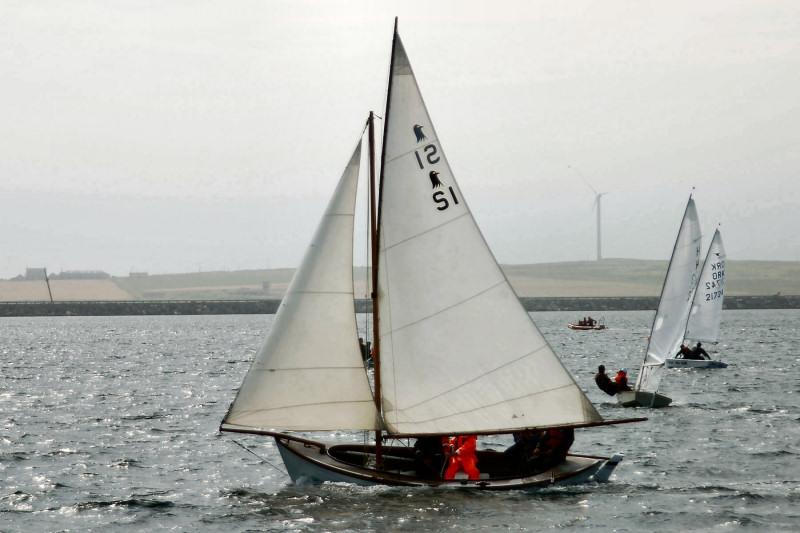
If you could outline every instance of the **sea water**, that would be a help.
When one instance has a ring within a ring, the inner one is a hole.
[[[721,342],[707,350],[730,366],[717,370],[666,369],[660,390],[675,400],[671,407],[657,410],[621,408],[594,385],[593,377],[600,363],[612,371],[625,366],[633,380],[644,352],[653,312],[592,313],[610,328],[603,331],[570,331],[565,325],[579,318],[575,313],[531,313],[541,330],[605,419],[648,416],[645,422],[577,430],[573,452],[603,455],[621,452],[626,456],[608,483],[518,492],[354,487],[348,484],[292,485],[271,439],[219,434],[218,427],[273,317],[269,315],[15,318],[0,318],[2,363],[0,382],[0,531],[421,531],[518,531],[546,529],[640,531],[800,531],[800,354],[797,349],[800,310],[724,311]],[[481,446],[500,447],[503,439],[482,437]]]

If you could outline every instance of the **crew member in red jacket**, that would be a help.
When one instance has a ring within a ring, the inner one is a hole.
[[[465,471],[470,479],[479,479],[480,473],[476,466],[477,462],[477,458],[475,454],[477,446],[477,435],[450,437],[443,446],[445,452],[449,457],[449,465],[444,475],[444,479],[454,479],[457,472],[461,470]]]
[[[616,383],[618,391],[628,391],[633,390],[628,386],[627,374],[627,370],[624,368],[619,370],[615,378]]]

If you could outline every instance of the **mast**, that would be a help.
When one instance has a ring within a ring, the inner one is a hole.
[[[397,39],[398,23],[399,18],[395,17],[387,89],[386,106],[383,123],[383,140],[381,148],[381,163],[380,174],[377,185],[377,202],[372,198],[373,205],[377,205],[377,210],[373,220],[374,225],[372,255],[373,260],[372,275],[372,292],[374,344],[373,364],[375,380],[375,400],[378,413],[382,418],[382,404],[380,370],[380,342],[378,290],[379,237],[381,225],[381,216],[382,194],[386,148],[385,142],[389,121],[395,51]],[[381,431],[379,428],[376,432],[376,464],[378,468],[382,467],[382,440]],[[374,166],[372,162],[374,151],[374,130],[371,112],[370,120],[370,172],[374,174]]]
[[[687,214],[692,203],[692,193],[690,193],[675,242],[660,293],[658,305],[655,313],[648,340],[643,361],[635,385],[634,390],[641,390],[646,377],[653,371],[653,367],[660,367],[664,365],[663,362],[659,364],[648,363],[648,358],[653,335],[655,331],[664,295],[672,266],[681,236],[681,232],[686,222]],[[660,380],[653,393],[653,398],[651,404],[651,408],[655,400],[655,395],[658,391],[660,384]]]
[[[370,224],[371,250],[372,254],[371,279],[371,294],[373,318],[373,362],[375,391],[374,398],[377,411],[379,417],[381,412],[380,350],[379,315],[377,299],[378,259],[378,242],[375,184],[375,167],[374,163],[375,155],[374,114],[371,110],[368,121],[369,131],[369,152],[368,156],[369,172]],[[376,466],[382,467],[382,454],[381,431],[379,427],[376,431]]]

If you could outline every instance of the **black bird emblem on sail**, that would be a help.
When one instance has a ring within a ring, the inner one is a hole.
[[[430,179],[432,184],[432,188],[439,188],[443,186],[441,182],[438,177],[439,173],[435,171],[430,171],[429,176]]]
[[[428,139],[422,131],[422,126],[418,124],[417,124],[413,126],[413,130],[415,134],[417,143]]]

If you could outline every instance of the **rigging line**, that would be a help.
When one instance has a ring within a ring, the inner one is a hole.
[[[389,244],[384,243],[383,252],[387,251],[416,238],[437,230],[463,218],[472,215],[468,208],[465,212],[455,216],[440,223],[430,227],[396,242]],[[474,216],[473,218],[473,224],[474,222]],[[477,224],[475,224],[476,228]]]
[[[278,412],[291,409],[304,407],[323,406],[347,406],[351,405],[356,407],[365,404],[373,404],[372,399],[366,400],[359,400],[318,401],[313,401],[306,403],[298,403],[288,404],[278,407],[251,409],[244,409],[239,412],[239,416],[250,416],[254,414],[258,414]],[[313,431],[313,429],[309,429],[309,431]]]
[[[484,405],[470,409],[460,411],[456,414],[461,415],[468,413],[474,412],[506,403],[510,401],[515,401],[561,390],[570,388],[574,385],[571,383],[551,388],[540,392],[523,395],[508,399],[503,399],[491,404]],[[425,404],[439,399],[454,391],[459,389],[461,385],[432,397],[421,401],[402,410],[398,409],[397,412],[404,412],[413,408],[417,408]],[[449,418],[453,415],[448,415],[427,419],[420,422],[429,422]],[[494,372],[494,371],[482,375],[465,383],[468,384],[476,381],[481,377],[488,375]],[[499,370],[503,367],[500,367],[496,370]]]
[[[501,286],[509,284],[506,278],[504,278],[498,282],[447,306],[434,311],[434,312],[391,330],[392,334],[413,326],[421,322],[452,310],[477,298]],[[542,348],[540,347],[525,355],[525,357],[541,350]]]
[[[288,472],[287,472],[268,460],[262,457],[251,450],[236,440],[226,435],[231,441],[239,446],[243,449],[256,457],[263,462],[272,467],[279,472],[283,474],[288,477],[289,476]]]
[[[393,162],[405,156],[415,152],[420,149],[417,147],[412,148],[412,149],[405,152],[401,153],[394,157],[385,160],[384,164],[388,164]],[[440,151],[441,150],[441,146],[438,141],[438,138],[434,138],[433,140],[427,139],[429,140],[428,145],[437,144]],[[444,158],[443,154],[439,153],[440,156]],[[446,157],[445,160],[446,163]]]

